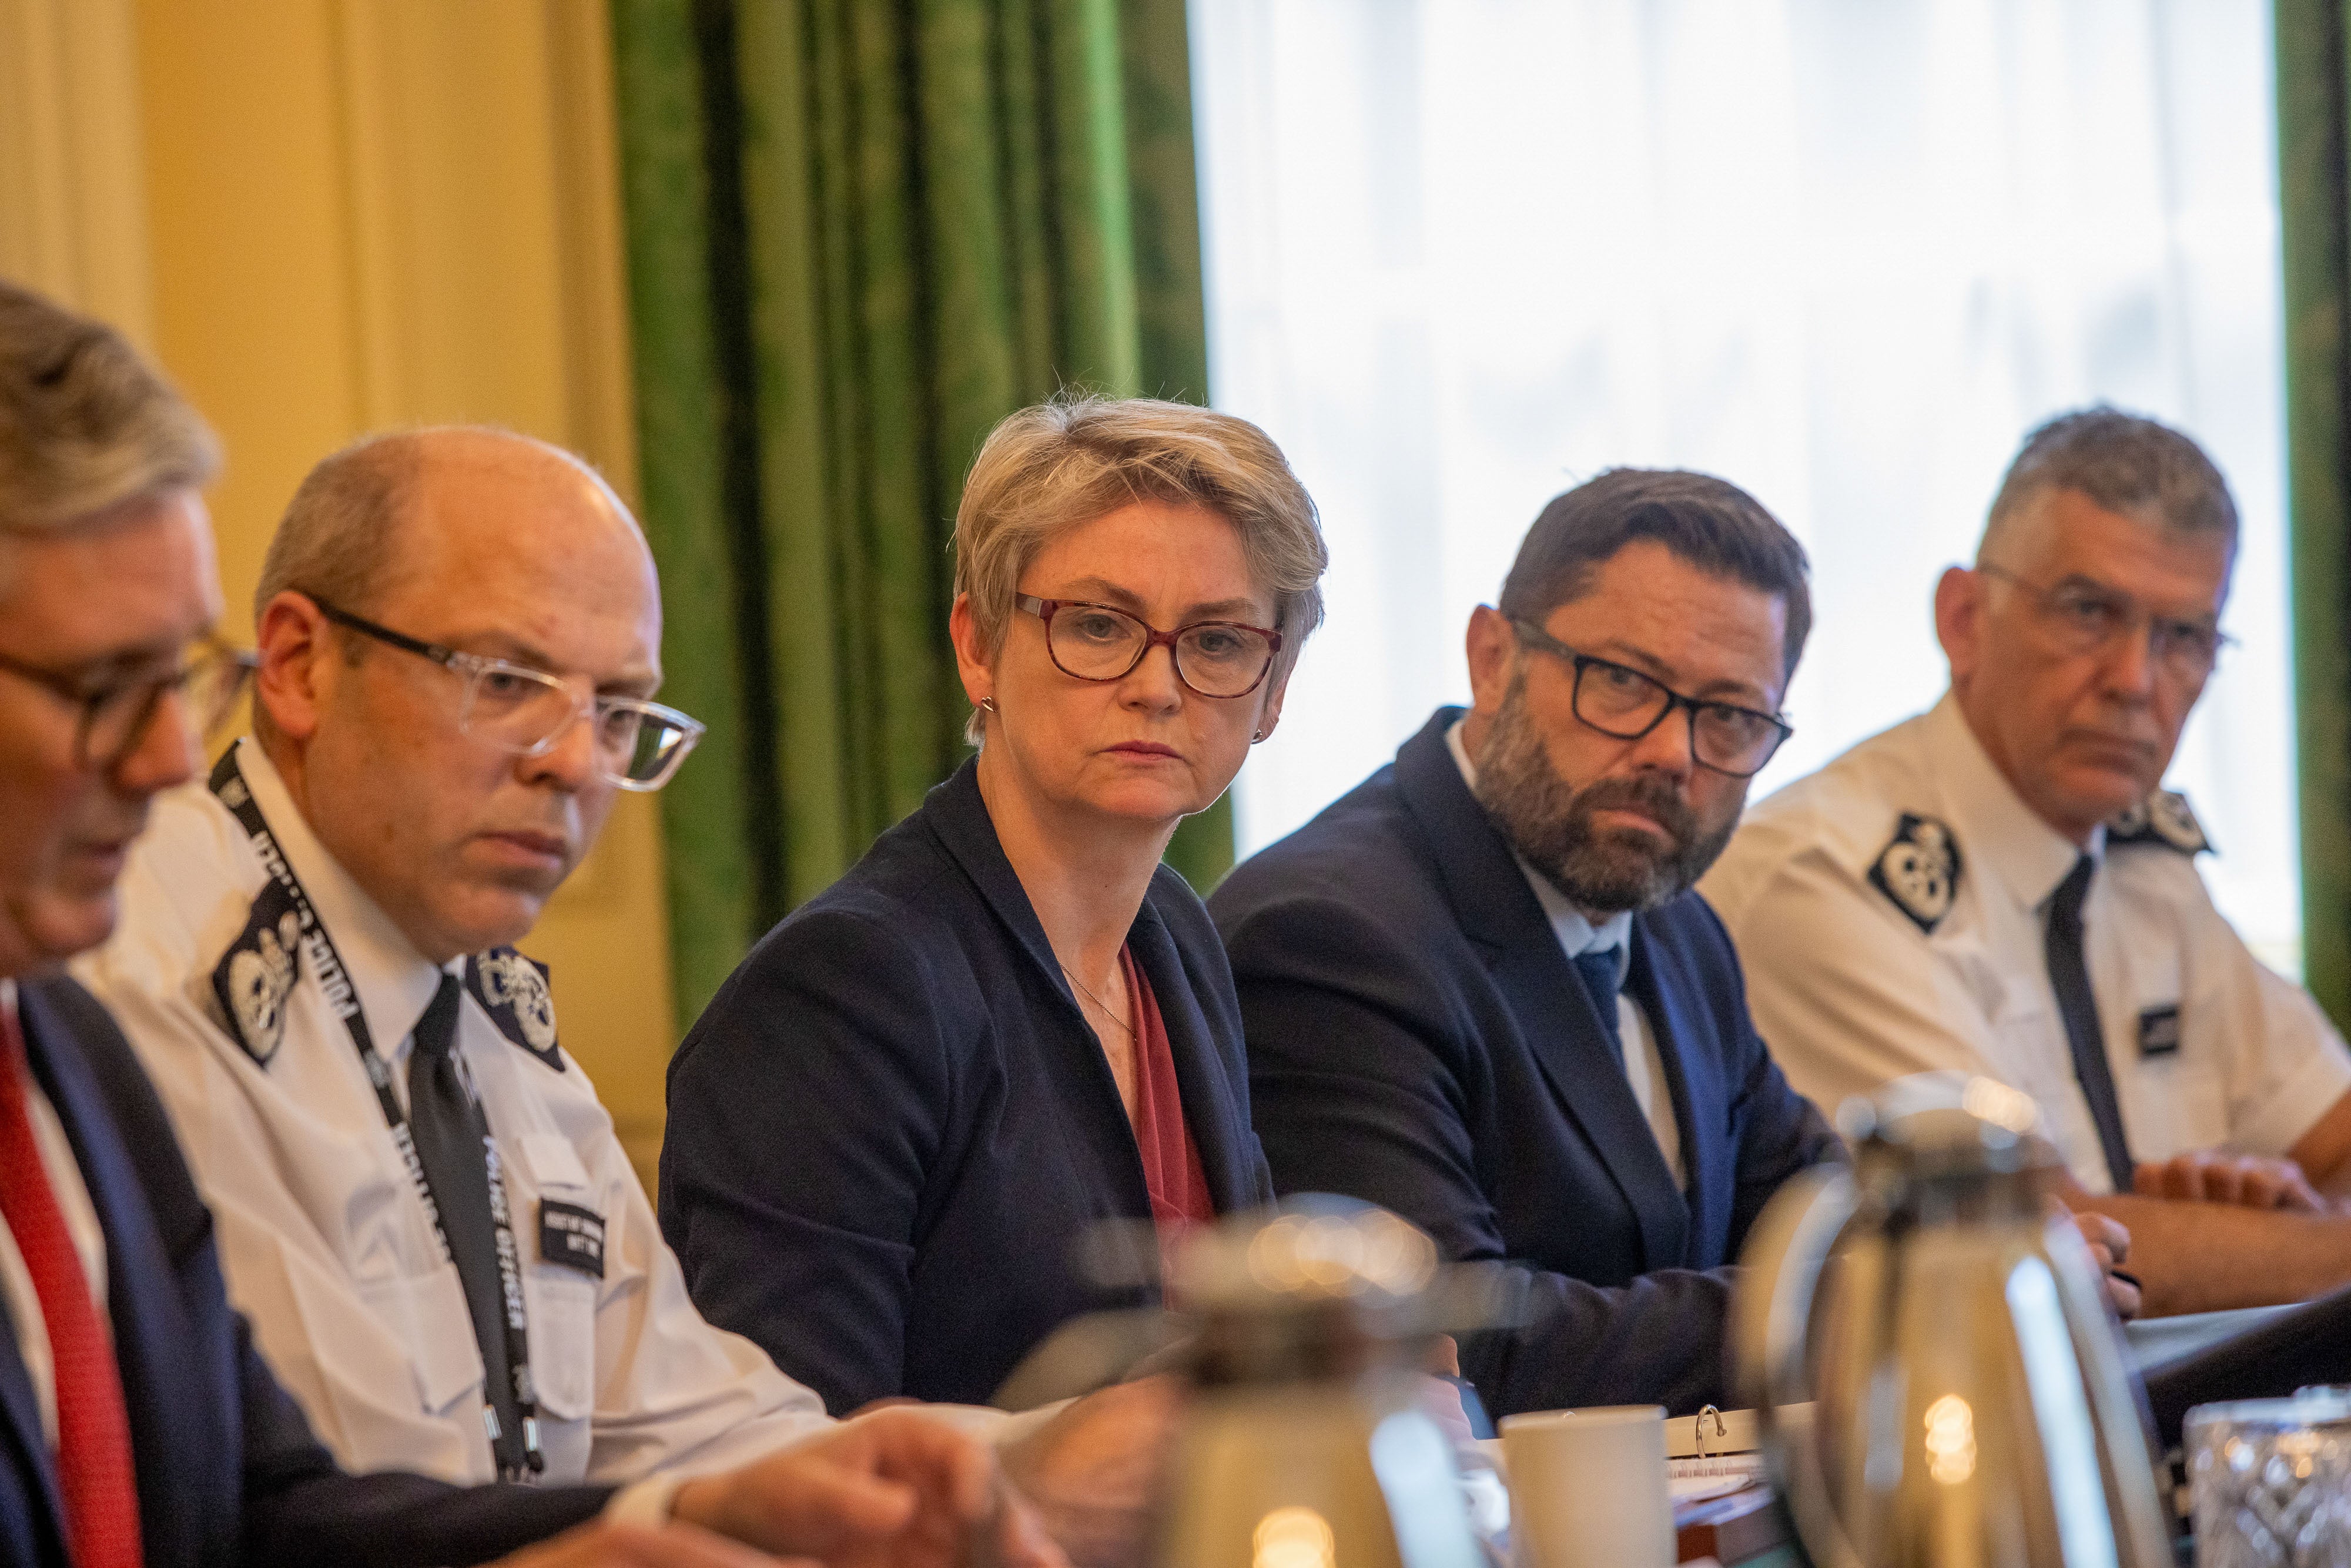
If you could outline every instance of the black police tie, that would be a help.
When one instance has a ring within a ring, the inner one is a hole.
[[[508,1354],[505,1311],[486,1154],[488,1128],[453,1054],[462,988],[456,978],[444,973],[439,989],[414,1029],[408,1073],[411,1131],[465,1293],[485,1369],[486,1396],[499,1427],[491,1443],[501,1474],[517,1475],[526,1464],[524,1436]]]
[[[1621,1066],[1624,1057],[1618,1005],[1619,963],[1616,947],[1586,950],[1572,959],[1600,1015],[1607,1039]]]
[[[2127,1195],[2133,1188],[2133,1166],[2084,955],[2083,910],[2094,870],[2094,860],[2085,853],[2051,898],[2045,942],[2047,966],[2080,1084],[2096,1127],[2115,1191]]]

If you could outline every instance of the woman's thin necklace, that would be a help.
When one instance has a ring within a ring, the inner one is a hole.
[[[1111,1009],[1064,963],[1060,965],[1065,976],[1081,994],[1094,1004],[1097,1009],[1132,1040],[1135,1037],[1132,1027]]]

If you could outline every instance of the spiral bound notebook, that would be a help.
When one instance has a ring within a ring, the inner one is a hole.
[[[1665,1424],[1668,1474],[1675,1481],[1745,1480],[1761,1476],[1764,1468],[1761,1447],[1761,1426],[1755,1412],[1749,1410],[1722,1411],[1709,1405],[1692,1416],[1669,1417]],[[1690,1496],[1692,1489],[1677,1488],[1677,1492]]]

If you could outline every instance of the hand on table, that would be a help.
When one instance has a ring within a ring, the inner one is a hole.
[[[1012,1494],[990,1448],[937,1421],[912,1412],[889,1410],[847,1423],[823,1438],[800,1444],[725,1474],[690,1480],[674,1494],[672,1517],[767,1551],[821,1561],[837,1568],[945,1568],[968,1561],[1016,1568],[1066,1568],[1065,1560],[1019,1499]]]
[[[2300,1166],[2292,1160],[2205,1150],[2183,1154],[2165,1162],[2138,1164],[2134,1171],[2134,1191],[2139,1196],[2179,1200],[2222,1203],[2255,1208],[2324,1211],[2332,1207],[2312,1187]]]
[[[1163,1374],[1113,1385],[1076,1400],[1041,1427],[1003,1449],[1004,1466],[1013,1484],[1036,1508],[1047,1530],[1079,1568],[1121,1568],[1143,1560],[1144,1530],[1183,1410],[1186,1385],[1179,1376]]]
[[[2118,1317],[2126,1321],[2137,1315],[2141,1301],[2140,1288],[2135,1279],[2117,1270],[2127,1257],[2130,1240],[2127,1229],[2113,1218],[2085,1210],[2069,1216],[2079,1230],[2100,1270],[2106,1297]]]

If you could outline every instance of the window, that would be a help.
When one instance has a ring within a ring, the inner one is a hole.
[[[2231,480],[2246,525],[2226,626],[2241,640],[2208,689],[2172,769],[2223,852],[2204,866],[2222,907],[2264,956],[2293,968],[2300,937],[2283,548],[2281,332],[2268,5],[2249,0],[1192,0],[1216,402],[1271,432],[1321,503],[1333,554],[1329,625],[1308,648],[1281,727],[1244,769],[1236,800],[1243,853],[1293,828],[1387,758],[1438,703],[1467,698],[1460,638],[1470,607],[1495,595],[1519,538],[1546,498],[1610,464],[1677,465],[1717,472],[1752,490],[1803,539],[1814,560],[1818,626],[1787,704],[1798,733],[1755,786],[1757,798],[1938,696],[1945,678],[1928,610],[1938,570],[1969,556],[1997,479],[2025,430],[2050,413],[2101,399],[2175,422],[2202,441]]]

